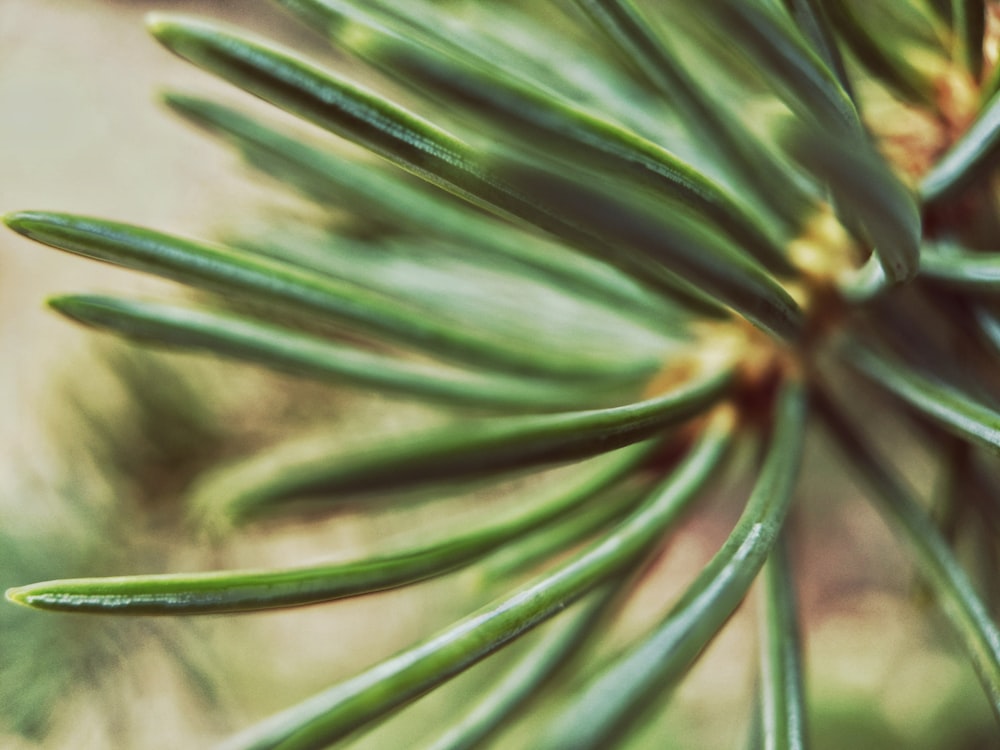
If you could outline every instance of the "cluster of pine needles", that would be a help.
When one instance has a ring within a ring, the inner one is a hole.
[[[171,92],[168,109],[236,149],[246,162],[315,204],[317,220],[276,222],[267,231],[233,232],[224,245],[85,216],[36,211],[6,214],[7,227],[42,244],[186,284],[201,293],[191,302],[70,293],[49,303],[67,318],[150,345],[203,351],[436,408],[440,418],[392,438],[277,445],[216,469],[190,500],[193,514],[215,528],[334,514],[345,505],[476,487],[563,466],[557,481],[530,483],[515,513],[483,514],[477,523],[404,550],[378,551],[355,561],[292,568],[54,580],[10,589],[8,599],[32,608],[124,616],[237,613],[314,604],[403,586],[506,558],[504,593],[457,622],[362,672],[235,734],[229,748],[321,748],[371,726],[546,622],[556,622],[429,744],[435,748],[468,748],[491,739],[542,698],[548,713],[531,747],[584,749],[622,745],[670,695],[760,579],[761,652],[752,741],[763,748],[796,748],[809,743],[794,560],[801,555],[791,524],[807,431],[816,433],[882,513],[1000,716],[1000,634],[996,623],[1000,448],[1000,252],[995,160],[1000,131],[995,3],[970,0],[710,0],[698,3],[580,0],[547,3],[311,0],[277,2],[367,68],[363,84],[293,51],[209,21],[158,15],[148,21],[152,36],[179,57],[352,145],[342,145],[207,98]],[[580,660],[641,581],[640,573],[686,515],[713,493],[727,467],[739,469],[750,491],[730,536],[653,628],[596,667]],[[934,493],[915,490],[878,445],[883,423],[903,420],[940,462],[941,484]],[[958,545],[984,563],[974,570],[959,563]]]

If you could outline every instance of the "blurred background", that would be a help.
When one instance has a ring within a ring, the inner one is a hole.
[[[6,231],[0,233],[0,414],[0,584],[5,587],[55,577],[291,564],[356,556],[377,540],[405,541],[421,512],[362,521],[360,512],[314,527],[271,528],[232,541],[198,532],[177,502],[213,461],[246,454],[294,429],[326,424],[348,436],[356,423],[391,431],[426,416],[355,394],[345,394],[203,357],[170,354],[136,357],[132,347],[80,330],[44,309],[46,296],[69,291],[132,291],[151,295],[175,293],[170,285],[42,248]],[[30,612],[5,603],[0,608],[0,746],[7,748],[197,748],[352,674],[490,599],[474,575],[462,573],[403,591],[284,613],[190,620],[119,619]],[[223,96],[251,107],[257,105],[169,55],[145,34],[142,18],[150,9],[198,13],[249,27],[322,55],[319,38],[306,34],[263,1],[3,0],[0,4],[0,212],[35,208],[91,214],[196,236],[209,236],[292,199],[246,174],[227,151],[168,116],[155,98],[165,88]],[[956,654],[881,521],[838,475],[837,468],[813,440],[810,458],[824,480],[802,489],[798,544],[814,732],[818,748],[988,748],[993,724],[970,668]],[[742,748],[752,695],[756,631],[752,605],[737,617],[641,739],[655,748],[668,735],[674,748]],[[646,586],[611,635],[612,650],[655,619],[723,540],[743,498],[733,496],[706,507],[650,569]],[[466,697],[481,690],[501,665],[493,659],[360,742],[369,747],[409,747],[415,737],[429,734]],[[935,459],[914,446],[906,458],[910,475],[933,484]],[[886,441],[906,440],[905,426],[889,426]]]

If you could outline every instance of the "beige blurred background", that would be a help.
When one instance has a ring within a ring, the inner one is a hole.
[[[222,19],[284,39],[316,43],[283,15],[260,2],[61,0],[0,0],[0,212],[40,209],[90,214],[201,237],[272,200],[274,190],[246,178],[232,154],[169,115],[157,102],[157,92],[166,89],[242,96],[163,50],[144,30],[143,16],[151,10],[191,13]],[[210,689],[211,703],[168,660],[184,647],[173,630],[139,620],[135,627],[93,619],[17,612],[19,626],[40,634],[51,628],[56,642],[20,637],[7,618],[0,619],[0,672],[16,658],[36,662],[39,684],[61,671],[75,674],[79,686],[57,693],[59,719],[35,739],[5,733],[0,723],[0,746],[7,748],[168,748],[201,746],[251,719],[283,706],[329,679],[316,674],[303,680],[298,667],[324,653],[336,663],[338,650],[358,652],[359,660],[345,659],[344,668],[361,669],[367,657],[346,640],[329,643],[330,617],[315,609],[287,616],[263,617],[243,623],[198,623],[194,631],[212,656],[195,667],[210,681],[224,681]],[[100,367],[94,367],[90,352],[102,336],[88,333],[45,309],[44,299],[52,293],[122,291],[149,293],[170,285],[42,247],[0,228],[0,523],[5,530],[29,530],[36,520],[40,535],[50,533],[54,506],[30,491],[61,471],[59,450],[77,438],[72,432],[59,436],[60,447],[49,440],[69,384],[85,405],[90,393],[99,410],[107,399]],[[174,565],[209,568],[212,550],[187,550],[191,543],[161,540]],[[335,625],[356,631],[372,619],[367,605],[343,608]],[[60,663],[60,659],[79,661],[98,648],[128,653],[122,661],[96,662],[88,678],[86,665]],[[307,541],[287,545],[283,558],[316,553],[316,547]],[[32,684],[14,686],[12,669],[0,675],[8,690],[32,694]],[[348,555],[353,549],[349,531],[339,540]],[[316,642],[311,651],[301,649],[301,637]],[[150,542],[150,529],[140,531],[141,545]],[[248,648],[258,649],[253,659],[242,659]],[[0,705],[0,717],[17,706]],[[161,629],[169,638],[150,637]],[[283,691],[299,682],[294,695]],[[25,474],[41,477],[26,483]]]
[[[200,13],[283,34],[292,26],[261,2],[112,2],[108,0],[1,0],[0,5],[0,211],[40,209],[92,214],[179,232],[199,234],[255,204],[259,192],[232,168],[232,156],[165,113],[156,101],[156,91],[172,87],[203,92],[223,91],[227,88],[173,57],[150,39],[143,27],[143,17],[150,9]],[[15,449],[34,433],[38,402],[45,399],[46,375],[83,342],[76,329],[43,309],[43,299],[51,293],[116,288],[147,288],[152,284],[138,276],[45,249],[5,230],[0,233],[0,293],[3,366],[0,373],[1,444]]]

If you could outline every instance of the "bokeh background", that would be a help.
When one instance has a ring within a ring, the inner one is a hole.
[[[0,584],[8,586],[52,577],[294,563],[355,556],[374,544],[406,546],[408,530],[436,517],[433,507],[381,513],[373,521],[349,514],[319,526],[272,528],[236,539],[198,532],[178,502],[214,460],[246,454],[296,429],[322,427],[349,438],[358,424],[393,432],[427,416],[362,394],[340,392],[201,357],[162,354],[138,359],[131,348],[74,327],[43,308],[45,296],[58,292],[126,290],[153,295],[175,292],[169,285],[51,251],[0,230]],[[7,748],[197,748],[375,662],[491,597],[474,574],[459,574],[409,590],[285,613],[195,620],[107,619],[36,613],[0,604],[0,746]],[[142,18],[151,9],[203,14],[253,28],[321,55],[322,45],[261,1],[0,0],[0,211],[40,208],[90,214],[206,237],[291,201],[243,171],[228,152],[170,117],[155,99],[164,88],[214,93],[253,107],[253,103],[169,55],[146,35]],[[810,460],[822,468],[822,481],[803,487],[797,553],[817,748],[989,748],[991,720],[970,668],[956,654],[881,521],[839,476],[836,463],[813,440]],[[644,736],[650,747],[742,748],[753,683],[755,613],[750,605],[741,611]],[[647,572],[647,584],[609,636],[609,653],[656,618],[720,544],[743,500],[735,489],[700,512]],[[439,695],[426,699],[379,732],[359,739],[367,747],[409,747],[436,728],[465,699],[484,689],[503,664],[494,658]],[[909,475],[928,488],[935,480],[935,461],[915,444],[902,453]],[[905,426],[886,425],[886,443],[908,444]]]

